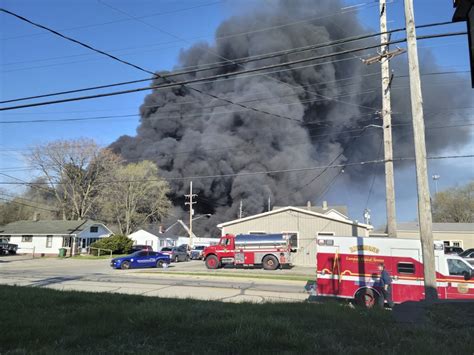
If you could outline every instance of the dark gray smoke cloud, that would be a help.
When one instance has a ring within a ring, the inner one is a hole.
[[[327,134],[359,128],[372,123],[380,124],[375,111],[381,107],[379,65],[366,66],[358,57],[376,53],[371,50],[298,65],[306,67],[294,71],[284,67],[277,73],[216,81],[203,85],[192,85],[203,91],[251,107],[294,119],[288,120],[241,108],[185,88],[158,90],[147,96],[141,108],[141,122],[135,137],[123,136],[111,146],[129,161],[145,159],[155,161],[165,177],[230,174],[326,165],[342,153],[335,163],[376,159],[379,151],[381,132],[368,130],[361,138],[353,140],[354,133]],[[226,20],[217,28],[215,44],[199,43],[181,53],[177,68],[191,67],[245,57],[327,42],[368,32],[358,21],[355,12],[336,15],[344,5],[341,0],[282,0],[271,2],[271,6],[256,7],[244,14]],[[277,205],[305,204],[309,200],[315,200],[326,188],[338,170],[331,169],[315,180],[320,170],[279,174],[244,176],[233,178],[212,178],[192,181],[198,197],[197,213],[214,213],[207,222],[195,223],[209,233],[217,223],[236,218],[242,199],[246,216],[266,210],[268,198]],[[448,123],[454,118],[449,112],[439,121],[445,107],[468,106],[472,104],[470,96],[453,96],[446,93],[443,83],[446,76],[431,76],[424,79],[425,110],[430,113],[427,119],[439,117],[437,123]],[[378,43],[379,38],[309,52],[284,56],[239,66],[231,64],[218,69],[180,76],[175,81],[220,74]],[[392,61],[394,70],[398,75],[393,82],[393,100],[394,122],[400,123],[409,122],[410,103],[407,86],[405,58]],[[469,137],[465,130],[449,131],[457,135],[456,141],[446,135],[427,132],[429,152],[439,152],[449,146],[465,144]],[[408,126],[394,128],[396,156],[412,156],[412,136]],[[171,184],[175,206],[184,206],[183,194],[188,193],[188,181],[173,180]],[[369,177],[365,168],[351,168],[349,183],[355,184],[365,183]],[[435,62],[429,58],[421,65],[426,73],[437,71]],[[163,80],[155,80],[154,84],[161,84]],[[176,213],[184,213],[178,207]]]

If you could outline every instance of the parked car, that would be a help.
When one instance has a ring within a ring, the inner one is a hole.
[[[153,251],[152,247],[149,245],[134,245],[133,247],[132,245],[131,253],[142,250],[151,251],[149,252]]]
[[[118,257],[111,260],[111,267],[118,269],[144,268],[147,267],[156,267],[161,268],[165,264],[169,264],[170,260],[169,256],[162,253],[144,250],[140,250],[126,256]]]
[[[445,246],[445,254],[459,254],[463,252],[463,249],[461,247],[449,246]]]
[[[9,243],[9,240],[6,238],[0,238],[0,255],[3,254],[8,254],[12,255],[16,254],[18,247],[18,245],[16,244]]]
[[[172,262],[187,261],[189,261],[189,255],[186,247],[185,246],[182,246],[178,247],[163,247],[160,252],[169,256]]]
[[[460,253],[459,256],[460,256],[464,258],[474,258],[474,248],[469,248],[471,249],[467,249]]]
[[[203,257],[203,253],[205,246],[195,246],[191,251],[190,256],[192,260],[201,260]]]
[[[469,248],[471,249],[468,249],[459,254],[459,256],[460,256],[464,259],[474,267],[474,248]]]

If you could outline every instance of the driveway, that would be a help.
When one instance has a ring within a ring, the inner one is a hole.
[[[209,274],[202,261],[196,261],[177,263],[172,263],[168,269],[149,269],[115,270],[110,267],[108,259],[92,260],[87,260],[76,258],[47,258],[33,259],[20,256],[0,257],[0,284],[17,285],[35,287],[44,287],[61,290],[73,290],[99,292],[112,292],[164,297],[183,298],[192,298],[206,300],[219,300],[231,302],[240,302],[244,301],[261,302],[304,301],[309,297],[304,288],[306,282],[301,280],[293,281],[288,275],[301,274],[304,270],[293,269],[269,271],[258,269],[231,269],[213,270]],[[284,279],[273,278],[277,275],[287,275]],[[273,277],[270,280],[264,277],[269,274]]]

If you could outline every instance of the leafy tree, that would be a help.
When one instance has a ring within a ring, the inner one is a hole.
[[[456,187],[437,193],[432,204],[433,216],[433,222],[447,222],[470,223],[474,223],[474,182],[473,182],[461,187]]]
[[[147,161],[143,161],[139,163],[133,163],[121,166],[114,171],[113,182],[104,186],[104,192],[101,215],[108,221],[116,223],[121,234],[128,235],[134,229],[144,224],[152,223],[160,220],[166,216],[171,205],[167,195],[169,191],[169,186],[167,182],[159,178],[157,166],[153,162]]]
[[[46,187],[53,193],[58,207],[61,211],[63,219],[81,219],[90,216],[103,189],[103,181],[107,180],[108,175],[120,162],[120,158],[107,149],[101,149],[93,140],[87,139],[69,140],[60,140],[37,146],[25,156],[31,165],[41,171],[42,177],[47,183]]]
[[[91,247],[111,250],[115,254],[124,254],[129,253],[132,248],[133,242],[134,241],[123,235],[112,235],[112,236],[101,239],[91,244]]]

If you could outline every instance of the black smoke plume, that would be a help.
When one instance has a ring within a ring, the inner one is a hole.
[[[155,90],[147,96],[140,109],[141,121],[135,137],[122,136],[111,147],[129,161],[147,159],[156,162],[165,178],[189,176],[231,174],[318,166],[349,161],[355,162],[380,158],[381,129],[367,129],[360,138],[354,138],[360,131],[337,133],[357,129],[372,124],[381,125],[378,112],[381,108],[380,65],[364,65],[360,59],[377,53],[373,49],[292,66],[294,71],[285,66],[266,75],[258,74],[171,89]],[[216,31],[215,43],[198,43],[181,53],[176,69],[188,68],[327,42],[373,31],[360,24],[354,11],[340,11],[344,4],[341,0],[281,0],[261,5],[223,22]],[[268,198],[275,205],[301,205],[319,198],[341,169],[329,169],[320,176],[322,170],[220,178],[194,179],[193,183],[197,197],[196,214],[213,213],[211,218],[194,224],[201,233],[216,233],[215,224],[237,218],[241,199],[245,216],[266,211]],[[445,108],[472,105],[470,93],[454,96],[446,92],[445,79],[452,80],[452,76],[425,76],[423,84],[427,125],[448,124],[460,119]],[[238,65],[229,63],[217,69],[174,77],[178,81],[225,73],[376,44],[380,38],[373,38],[312,51]],[[406,58],[393,59],[393,122],[399,124],[410,122],[410,107]],[[429,153],[439,152],[449,147],[464,145],[470,136],[463,128],[448,131],[457,138],[433,130],[426,130]],[[409,125],[394,128],[395,157],[413,156],[413,140]],[[184,214],[184,194],[188,193],[189,180],[171,180],[172,197],[176,207],[175,215]],[[363,185],[369,178],[366,167],[346,168],[346,190]],[[292,119],[286,119],[243,108],[192,90],[189,87],[250,107]],[[424,72],[440,71],[433,60],[426,55],[421,65]],[[164,80],[156,79],[153,84],[163,84]]]

